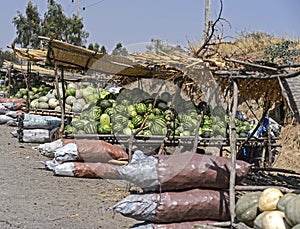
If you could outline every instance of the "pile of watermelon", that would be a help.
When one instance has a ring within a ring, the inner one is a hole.
[[[43,82],[41,82],[37,80],[32,80],[30,83],[30,88],[29,93],[27,88],[25,83],[24,80],[17,79],[13,79],[10,87],[4,85],[0,86],[0,91],[7,91],[10,89],[10,98],[15,98],[24,99],[26,100],[28,96],[29,95],[31,100],[38,99],[43,96],[44,96],[49,93],[49,92],[52,88],[51,86]]]
[[[135,132],[138,135],[150,136],[155,135],[164,135],[168,134],[172,136],[191,136],[195,135],[196,128],[197,124],[201,117],[201,111],[204,109],[203,104],[196,106],[189,100],[184,99],[183,97],[165,92],[158,94],[150,94],[138,88],[132,89],[122,89],[119,94],[115,95],[110,93],[101,88],[101,96],[99,93],[98,98],[92,98],[90,102],[81,111],[79,117],[73,118],[71,123],[66,126],[66,133],[70,135],[91,134],[111,134],[130,135]],[[219,106],[212,109],[207,105],[199,131],[199,135],[205,138],[213,137],[224,138],[228,133],[228,123],[225,110]],[[248,122],[237,122],[239,125],[239,133],[245,134],[252,128]]]

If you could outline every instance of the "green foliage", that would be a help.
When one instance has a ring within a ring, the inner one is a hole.
[[[279,63],[283,63],[286,64],[290,62],[294,62],[298,58],[300,54],[300,50],[296,48],[297,43],[289,40],[285,40],[287,41],[280,42],[266,48],[265,47],[264,54],[264,58],[268,61]]]
[[[104,54],[107,54],[107,51],[104,45],[102,45],[100,49],[100,52]]]
[[[115,48],[112,52],[112,55],[121,56],[128,56],[128,52],[126,48],[121,45],[123,44],[119,43],[118,43]]]
[[[90,50],[94,50],[93,51],[105,54],[107,54],[107,51],[104,45],[101,46],[101,49],[98,43],[91,43],[88,45],[88,49]]]
[[[18,16],[14,17],[12,22],[16,28],[17,37],[14,39],[13,44],[20,44],[22,48],[23,47],[37,48],[40,46],[40,42],[38,37],[41,30],[41,19],[36,5],[34,6],[31,1],[29,1],[26,8],[25,15],[24,15],[19,11],[17,11]]]
[[[13,18],[13,23],[16,28],[17,37],[14,39],[13,44],[20,44],[21,47],[38,48],[40,47],[40,41],[38,37],[39,36],[53,37],[60,40],[79,46],[84,46],[89,35],[88,33],[83,30],[83,19],[73,14],[72,17],[67,17],[64,13],[61,4],[56,3],[54,0],[48,0],[48,6],[43,18],[40,17],[38,10],[36,5],[33,5],[31,1],[29,1],[24,15],[19,11],[17,11],[17,16]]]
[[[3,51],[1,48],[0,51],[0,67],[4,66],[3,65],[4,60],[13,61],[11,62],[18,63],[18,59],[17,58],[12,52],[8,51],[9,50]]]
[[[99,44],[98,43],[92,44],[94,43],[91,43],[88,45],[88,49],[93,51],[98,52],[99,50]]]
[[[148,52],[152,52],[158,54],[161,52],[170,53],[175,52],[173,51],[185,52],[181,47],[180,45],[174,46],[168,44],[159,39],[156,39],[152,38],[151,40],[151,44],[146,46],[146,48]]]

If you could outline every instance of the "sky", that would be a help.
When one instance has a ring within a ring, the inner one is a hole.
[[[188,47],[187,41],[193,43],[197,43],[203,38],[204,22],[204,14],[205,0],[101,0],[80,0],[80,16],[83,18],[84,28],[90,34],[87,43],[97,43],[105,46],[108,50],[112,50],[119,41],[130,51],[134,51],[145,44],[149,43],[152,38],[161,40],[173,45],[180,45],[184,48]],[[288,39],[300,39],[300,0],[223,0],[223,10],[222,17],[228,21],[230,25],[224,22],[224,34],[233,38],[242,33],[257,32],[264,32],[277,37],[284,37]],[[16,31],[12,21],[19,11],[24,15],[28,0],[6,0],[1,3],[0,16],[1,33],[0,36],[0,48],[5,50],[7,45],[10,45],[16,36]],[[77,13],[77,0],[56,0],[56,2],[61,4],[66,15],[70,16]],[[220,8],[220,0],[211,0],[211,20],[216,19]],[[33,4],[37,5],[39,13],[42,17],[47,7],[47,0],[32,0]]]

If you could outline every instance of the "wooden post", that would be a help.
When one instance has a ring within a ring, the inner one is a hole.
[[[64,128],[64,120],[65,116],[64,111],[64,107],[62,99],[59,88],[59,80],[57,70],[58,72],[57,63],[56,65],[55,55],[53,50],[51,46],[50,46],[53,58],[54,69],[55,77],[55,82],[57,94],[57,96],[61,110],[61,125],[59,130],[59,134],[61,138],[63,135],[62,135]]]
[[[11,83],[12,73],[13,66],[11,63],[8,70],[8,84],[7,97],[10,98],[11,87]]]
[[[232,80],[233,86],[233,95],[232,108],[230,104],[229,111],[229,135],[230,141],[231,161],[231,167],[230,178],[229,191],[230,211],[231,221],[231,225],[235,224],[234,223],[235,217],[235,188],[236,168],[236,153],[237,155],[236,148],[236,130],[235,119],[237,110],[238,100],[238,89],[237,80]],[[231,102],[230,100],[229,103]]]
[[[26,86],[27,92],[26,107],[26,112],[28,113],[30,110],[30,101],[31,103],[30,94],[30,80],[31,68],[31,64],[29,61],[27,64],[27,74],[24,74],[24,78]]]
[[[267,146],[267,156],[268,154],[267,166],[270,167],[272,166],[272,154],[271,139],[271,135],[270,122],[269,115],[266,117],[268,117],[268,121],[269,123],[267,129],[267,135],[268,139]]]
[[[205,37],[204,35],[205,40],[208,39],[209,30],[210,16],[210,10],[211,0],[205,0],[205,18],[204,33]]]

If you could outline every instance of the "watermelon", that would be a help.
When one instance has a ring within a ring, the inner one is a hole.
[[[123,129],[124,128],[122,124],[120,123],[116,123],[112,125],[112,129],[113,133],[120,133]]]
[[[128,117],[126,117],[120,114],[115,114],[111,116],[111,121],[114,125],[118,123],[122,125],[123,127],[127,126],[128,122]]]
[[[117,105],[114,107],[115,112],[118,113],[125,115],[129,112],[127,112],[127,107],[121,104]]]
[[[136,109],[134,105],[130,105],[127,107],[128,113],[130,118],[132,118],[137,115],[137,113]]]
[[[110,117],[114,112],[112,107],[109,107],[105,109],[104,113],[109,115]]]
[[[109,115],[104,113],[105,114],[101,114],[100,118],[99,118],[101,126],[102,125],[110,125],[110,116]]]
[[[123,130],[123,134],[131,136],[130,135],[132,134],[132,130],[128,127],[125,127]]]
[[[142,123],[144,119],[141,115],[136,115],[136,116],[132,118],[132,123],[136,129],[137,128],[142,124]]]
[[[85,98],[85,99],[88,104],[92,104],[97,103],[98,99],[99,99],[99,95],[95,94],[89,94],[83,97]]]
[[[91,121],[98,121],[100,120],[101,112],[102,112],[100,107],[96,106],[94,106],[89,110],[88,115],[88,119]]]
[[[76,128],[70,125],[67,125],[66,128],[66,133],[69,135],[75,134],[76,132]]]
[[[162,110],[158,108],[154,108],[152,111],[153,114],[158,115],[162,115],[163,114]]]
[[[137,114],[142,115],[146,113],[147,111],[147,106],[143,103],[137,103],[135,106],[135,107]]]
[[[83,129],[84,130],[86,134],[96,134],[97,132],[97,123],[95,122],[90,122],[86,124]]]
[[[103,111],[104,111],[108,108],[112,107],[112,102],[108,100],[104,99],[102,100],[101,100],[97,102],[97,106],[100,106]]]
[[[100,123],[97,128],[98,135],[99,134],[110,134],[112,130],[111,125],[104,124],[103,126],[101,123]]]
[[[76,88],[70,87],[72,88],[68,88],[65,93],[66,93],[66,96],[75,96],[76,94]]]
[[[130,101],[126,99],[123,99],[120,104],[124,105],[125,106],[129,106],[130,105]]]

